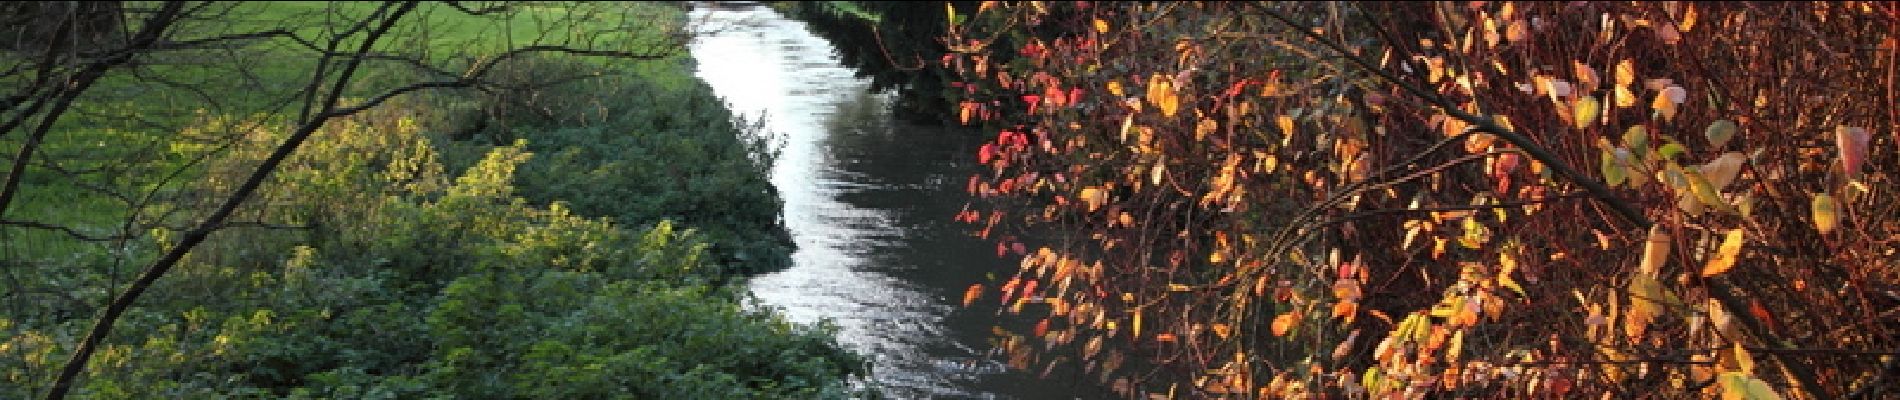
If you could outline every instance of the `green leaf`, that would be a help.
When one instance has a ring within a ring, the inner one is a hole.
[[[1612,149],[1604,149],[1601,154],[1601,164],[1600,168],[1608,186],[1613,188],[1622,184],[1627,177],[1626,172]]]
[[[1648,135],[1644,126],[1637,125],[1628,128],[1622,137],[1622,141],[1625,148],[1631,149],[1633,154],[1642,157],[1650,152],[1648,140]]]
[[[1768,386],[1766,382],[1742,372],[1723,372],[1718,379],[1718,384],[1721,389],[1721,395],[1723,400],[1781,400],[1781,396]]]
[[[1663,159],[1666,160],[1672,161],[1682,154],[1686,153],[1686,148],[1670,139],[1670,142],[1662,146],[1659,151]]]
[[[1712,149],[1719,149],[1731,139],[1738,132],[1738,127],[1735,122],[1726,119],[1713,122],[1705,129],[1705,136],[1708,140]]]

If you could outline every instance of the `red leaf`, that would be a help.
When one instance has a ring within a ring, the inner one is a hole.
[[[978,160],[980,164],[989,164],[995,152],[995,147],[993,143],[986,143],[979,149]]]

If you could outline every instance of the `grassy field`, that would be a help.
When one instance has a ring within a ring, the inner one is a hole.
[[[176,140],[185,133],[212,136],[219,132],[189,132],[191,127],[211,118],[254,119],[266,123],[284,123],[295,117],[305,87],[317,70],[317,54],[289,39],[254,41],[240,48],[153,54],[131,70],[106,76],[48,134],[39,157],[77,175],[66,175],[47,168],[30,168],[19,197],[5,214],[11,219],[67,226],[94,236],[110,236],[143,205],[138,198],[115,198],[85,187],[105,189],[124,194],[158,196],[196,178],[195,166],[219,150],[213,137],[198,142]],[[377,48],[384,52],[413,55],[441,61],[439,65],[458,68],[506,49],[531,44],[556,44],[638,48],[672,40],[668,33],[680,23],[681,10],[661,3],[611,2],[519,6],[500,16],[471,16],[438,3],[423,3],[394,34]],[[325,42],[338,24],[374,12],[378,2],[239,2],[230,5],[223,18],[178,26],[178,40],[284,28],[314,42]],[[98,249],[63,232],[26,229],[4,229],[7,258],[18,260],[63,259]],[[635,74],[672,92],[694,83],[682,50],[665,62],[618,62],[603,58],[587,59],[607,72]],[[392,62],[367,62],[349,95],[368,96],[424,76],[408,65]],[[7,163],[17,153],[22,135],[9,135],[0,141]],[[459,95],[439,92],[413,95],[427,100]],[[341,48],[355,46],[346,40]]]

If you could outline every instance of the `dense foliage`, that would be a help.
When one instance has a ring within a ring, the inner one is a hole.
[[[1014,312],[1048,316],[1032,328],[999,333],[1015,367],[1041,370],[1078,363],[1124,393],[1278,398],[1314,394],[1391,396],[1570,397],[1718,394],[1730,398],[1889,396],[1899,391],[1900,273],[1893,174],[1898,173],[1900,10],[1886,3],[1207,3],[987,2],[947,12],[944,68],[960,74],[959,119],[995,134],[973,157],[986,166],[968,181],[979,203],[957,216],[1022,264],[1013,276],[972,286],[965,301],[1000,301]],[[1042,248],[1015,239],[1013,233],[1032,225],[1060,227],[1074,239]],[[1152,360],[1166,374],[1140,370],[1130,357]]]
[[[786,264],[790,243],[778,219],[779,198],[764,177],[774,155],[691,74],[687,59],[662,51],[656,59],[638,62],[546,56],[516,58],[476,88],[415,92],[323,123],[280,162],[234,211],[128,308],[83,368],[70,394],[85,398],[839,398],[857,395],[849,377],[864,375],[865,361],[836,345],[829,327],[796,325],[749,305],[739,278]],[[0,226],[0,263],[7,269],[0,290],[0,399],[43,396],[107,303],[153,260],[183,242],[252,176],[307,124],[257,99],[279,94],[297,100],[309,63],[273,41],[217,51],[225,62],[179,64],[169,52],[141,55],[149,63],[103,74],[102,88],[77,97],[72,115],[49,114],[44,145],[9,130],[1,149],[32,168],[17,176],[21,195]],[[392,25],[551,18],[598,23],[587,5],[507,5],[463,10],[446,5],[269,3],[165,5],[163,12],[201,11],[170,40],[188,42],[202,25],[231,26],[282,16],[303,24],[296,10],[309,6],[338,18],[384,15]],[[676,42],[678,11],[659,4],[598,4],[628,18],[654,18],[636,37]],[[387,64],[374,66],[349,88],[360,94],[425,73]],[[418,29],[399,31],[404,47],[433,40]],[[35,66],[31,53],[7,52],[0,63]],[[407,21],[385,10],[419,6],[425,12]],[[493,37],[470,34],[457,50],[487,51],[473,44]],[[126,3],[128,16],[150,15],[144,5]],[[9,75],[0,79],[16,84],[31,76]],[[241,70],[244,80],[216,74]]]

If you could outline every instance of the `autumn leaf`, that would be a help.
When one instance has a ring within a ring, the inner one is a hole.
[[[1582,96],[1576,100],[1572,106],[1573,126],[1579,129],[1584,129],[1595,123],[1600,116],[1601,108],[1600,102],[1593,96]]]
[[[1736,212],[1731,205],[1720,197],[1718,188],[1698,171],[1684,171],[1691,194],[1701,203],[1714,207],[1719,211],[1732,213]]]
[[[970,306],[975,301],[981,297],[985,285],[979,284],[973,284],[967,288],[963,298],[962,305],[966,307]]]
[[[1092,187],[1082,189],[1078,197],[1087,204],[1088,211],[1092,212],[1098,210],[1106,201],[1106,195],[1101,189]]]
[[[1815,228],[1819,231],[1824,234],[1830,233],[1838,227],[1839,219],[1836,201],[1828,193],[1818,193],[1813,196],[1811,204],[1811,215]]]
[[[1850,179],[1858,179],[1863,165],[1866,159],[1870,138],[1870,134],[1866,128],[1857,127],[1839,126],[1836,130],[1835,138],[1839,156],[1846,177]]]
[[[1278,337],[1284,337],[1291,329],[1297,325],[1301,314],[1297,311],[1291,311],[1275,317],[1270,326],[1271,332]]]
[[[1726,272],[1733,268],[1736,263],[1742,248],[1743,240],[1743,230],[1738,228],[1728,231],[1716,254],[1704,267],[1701,273],[1703,277],[1713,277]]]
[[[1687,94],[1685,89],[1679,86],[1670,85],[1659,92],[1652,102],[1651,107],[1664,118],[1665,121],[1672,121],[1678,110],[1678,106],[1686,101]]]

